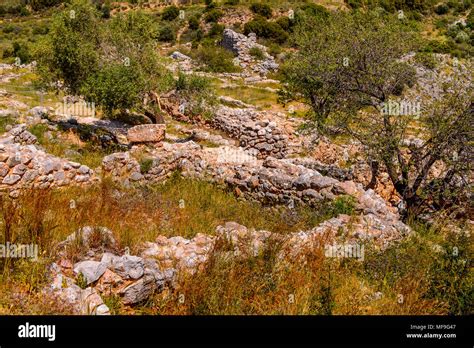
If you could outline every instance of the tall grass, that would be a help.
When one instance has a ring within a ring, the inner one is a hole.
[[[203,271],[190,277],[183,276],[178,279],[176,288],[156,295],[145,302],[132,308],[122,306],[114,296],[104,296],[114,313],[179,314],[447,314],[472,314],[473,283],[471,263],[472,251],[472,237],[462,233],[414,225],[416,231],[414,235],[382,251],[367,246],[364,261],[325,258],[323,249],[308,251],[304,260],[288,258],[290,262],[283,262],[276,256],[283,250],[280,242],[272,241],[256,257],[238,258],[229,257],[227,245],[217,245]],[[62,313],[71,310],[55,304],[42,306],[38,294],[47,281],[45,277],[47,265],[56,259],[58,242],[77,229],[86,225],[106,227],[113,231],[121,249],[129,247],[132,254],[136,254],[142,241],[152,241],[159,235],[192,237],[197,233],[213,234],[217,225],[232,220],[249,227],[283,233],[309,229],[327,219],[340,213],[353,213],[353,202],[345,197],[333,203],[326,203],[315,209],[297,208],[291,211],[283,208],[265,208],[256,203],[238,200],[234,195],[211,184],[182,178],[176,175],[163,184],[151,186],[122,189],[106,179],[99,185],[86,188],[69,188],[60,190],[23,192],[16,200],[2,195],[0,201],[0,242],[37,243],[40,247],[40,261],[0,259],[0,311],[14,313]],[[79,248],[68,255],[72,262],[77,262],[85,251]],[[26,304],[18,307],[18,297]],[[70,200],[75,200],[75,209],[70,206]]]

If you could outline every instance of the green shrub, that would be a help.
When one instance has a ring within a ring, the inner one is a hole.
[[[204,17],[204,20],[208,23],[212,22],[216,22],[223,16],[223,12],[217,9],[212,9],[212,10],[206,13]]]
[[[111,10],[109,5],[107,4],[105,4],[101,6],[100,11],[102,14],[102,18],[103,18],[107,19],[110,18],[110,12]]]
[[[282,49],[280,45],[274,43],[270,43],[268,46],[268,53],[273,56],[275,57],[282,52]]]
[[[439,15],[441,15],[445,14],[449,12],[449,8],[446,4],[442,3],[444,4],[440,4],[434,8],[434,12]]]
[[[266,4],[258,3],[254,3],[250,5],[250,10],[254,13],[262,16],[266,18],[271,18],[272,14],[272,10],[270,6]]]
[[[264,53],[260,48],[253,46],[255,47],[250,48],[249,53],[251,56],[258,60],[263,60],[265,57]]]
[[[166,7],[161,15],[161,18],[166,21],[172,21],[176,19],[179,15],[179,10],[176,6],[172,5],[173,6]]]
[[[81,89],[81,93],[88,99],[103,107],[107,116],[112,116],[113,111],[117,109],[122,111],[130,108],[141,101],[141,94],[145,87],[145,83],[140,73],[140,69],[137,65],[132,63],[131,65],[127,66],[123,64],[116,64],[107,66],[89,78]]]
[[[140,170],[141,174],[145,174],[149,172],[149,171],[152,167],[153,163],[153,159],[149,158],[143,158],[140,162]]]
[[[192,16],[188,21],[188,26],[190,30],[195,30],[199,29],[200,21],[199,23],[199,18],[196,16]]]
[[[466,20],[466,26],[472,30],[474,30],[474,10],[471,10]]]
[[[25,6],[21,6],[20,9],[20,13],[19,11],[20,16],[26,16],[30,15],[30,13],[26,7]]]
[[[16,29],[16,27],[11,24],[9,24],[5,26],[2,29],[3,33],[8,34],[14,32]]]
[[[39,24],[40,25],[35,25],[32,30],[33,35],[45,35],[49,32],[49,28],[47,25]]]
[[[422,52],[415,54],[415,60],[419,63],[425,67],[429,69],[433,69],[436,68],[437,64],[436,60],[432,54],[430,53]]]
[[[208,71],[219,73],[228,72],[238,72],[240,69],[233,64],[233,54],[223,48],[214,46],[212,45],[207,44],[201,45],[196,54],[196,58],[202,63],[206,65]]]
[[[68,1],[60,0],[29,0],[28,3],[32,8],[35,11],[58,5]]]
[[[0,134],[5,132],[8,125],[13,125],[17,122],[16,121],[14,117],[7,116],[5,117],[0,117]]]
[[[227,0],[223,3],[226,5],[235,6],[239,4],[240,2],[240,0]]]
[[[432,40],[428,42],[428,44],[424,47],[423,51],[425,52],[440,53],[448,53],[450,52],[450,48],[448,44],[447,43],[436,40]]]
[[[221,36],[225,28],[225,26],[217,23],[213,23],[208,33],[208,36],[212,37],[216,37]]]
[[[287,17],[281,17],[277,19],[276,22],[281,28],[287,32],[289,32],[294,22]]]
[[[176,38],[176,35],[174,30],[172,26],[170,25],[164,25],[159,31],[158,40],[164,42],[174,42]]]
[[[206,9],[208,10],[213,9],[217,6],[216,5],[213,1],[214,0],[205,0]]]
[[[22,43],[15,41],[12,46],[12,56],[20,59],[21,64],[26,64],[30,62],[31,60],[31,55],[28,46],[24,43]]]
[[[188,75],[180,73],[175,84],[175,89],[179,96],[186,100],[187,102],[185,113],[193,117],[200,115],[203,117],[208,119],[212,117],[216,98],[210,84],[210,80],[201,76],[192,74]]]
[[[339,196],[332,202],[333,212],[334,216],[338,216],[340,214],[352,215],[354,213],[355,209],[355,205],[356,205],[354,197],[350,196]]]
[[[357,9],[363,6],[362,0],[345,0],[345,1],[349,7],[351,7],[353,9]]]
[[[247,36],[250,33],[255,33],[258,37],[267,38],[272,40],[278,43],[283,43],[287,40],[289,36],[278,24],[273,22],[269,22],[261,17],[248,22],[244,26],[244,32]]]
[[[474,294],[472,264],[472,245],[469,237],[467,233],[450,233],[441,245],[443,251],[437,254],[432,263],[429,274],[431,279],[428,296],[448,302],[450,315],[466,315],[472,313],[474,306]]]
[[[461,43],[468,42],[470,38],[468,34],[464,31],[459,31],[456,36],[455,39],[455,40],[457,43]]]
[[[311,3],[304,5],[300,7],[300,10],[304,12],[307,15],[317,17],[326,18],[329,16],[330,12],[323,6]]]
[[[79,288],[84,289],[87,287],[87,280],[83,273],[79,273],[76,277],[76,284]]]

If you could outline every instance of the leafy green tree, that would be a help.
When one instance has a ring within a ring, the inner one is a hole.
[[[391,114],[383,111],[381,107],[403,92],[404,87],[413,83],[414,69],[400,58],[416,47],[417,41],[399,20],[370,13],[366,14],[357,12],[353,15],[343,14],[333,16],[321,25],[317,26],[310,22],[298,28],[296,41],[300,49],[286,64],[282,71],[286,86],[281,92],[281,100],[296,99],[305,103],[312,109],[312,121],[316,121],[321,131],[336,130],[356,138],[365,148],[368,157],[376,163],[380,163],[406,204],[408,213],[416,214],[421,207],[428,205],[439,208],[455,204],[460,197],[453,188],[467,187],[463,183],[468,182],[465,176],[469,169],[461,163],[473,163],[467,159],[472,150],[472,132],[468,131],[473,122],[473,84],[465,83],[450,90],[445,98],[439,101],[431,108],[425,108],[420,118],[416,121],[418,130],[422,129],[423,145],[418,147],[409,144],[410,125],[415,121],[410,115]],[[435,177],[429,176],[433,166],[439,161],[445,164],[446,171]],[[378,166],[374,166],[373,178],[377,173]]]
[[[51,29],[45,39],[36,50],[39,71],[44,85],[49,86],[60,80],[68,93],[81,94],[103,109],[106,115],[111,116],[115,110],[122,112],[126,109],[135,109],[139,111],[148,111],[141,101],[150,93],[161,93],[170,89],[173,84],[172,76],[159,62],[156,50],[156,40],[159,35],[159,29],[151,16],[140,11],[133,11],[118,15],[107,21],[100,20],[100,15],[92,5],[84,0],[76,0],[54,18]]]
[[[315,120],[321,128],[325,126],[328,116],[336,110],[351,111],[370,106],[377,107],[390,96],[399,94],[405,85],[413,82],[414,70],[407,64],[399,61],[399,58],[412,49],[414,40],[397,19],[380,18],[375,14],[356,13],[356,14],[338,14],[324,20],[318,19],[318,26],[312,18],[308,18],[298,26],[295,35],[295,43],[300,49],[283,67],[282,72],[287,86],[281,93],[284,101],[285,96],[299,99],[310,106]]]
[[[91,74],[97,71],[99,67],[99,56],[98,52],[100,44],[101,32],[99,25],[97,10],[89,4],[87,0],[77,0],[70,5],[67,9],[54,15],[49,32],[41,42],[35,51],[35,55],[38,65],[38,71],[43,80],[46,85],[60,81],[63,83],[65,88],[71,93],[77,93],[83,81]]]
[[[116,64],[107,66],[88,78],[83,85],[80,92],[88,99],[102,106],[107,116],[112,116],[114,110],[118,110],[123,111],[130,108],[140,103],[142,96],[142,92],[145,88],[145,83],[144,78],[140,73],[140,69],[134,66],[128,66],[124,64]]]
[[[185,113],[192,117],[201,116],[206,119],[212,118],[216,104],[217,99],[211,87],[210,79],[196,75],[187,75],[180,73],[176,81],[175,88],[178,97],[187,101],[187,106],[185,110]]]

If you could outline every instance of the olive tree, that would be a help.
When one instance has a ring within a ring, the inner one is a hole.
[[[155,43],[158,33],[158,29],[152,17],[140,11],[136,11],[117,16],[109,20],[103,20],[95,8],[87,0],[75,0],[54,17],[49,34],[38,46],[36,53],[38,69],[43,82],[46,86],[56,85],[57,80],[61,82],[61,87],[69,93],[83,95],[86,99],[94,102],[101,107],[107,116],[112,116],[114,111],[122,112],[132,108],[142,111],[144,97],[151,92],[159,93],[170,89],[174,82],[170,73],[160,64],[156,51]]]
[[[466,179],[469,169],[465,159],[472,150],[472,134],[469,130],[472,125],[472,84],[468,83],[460,86],[451,86],[445,97],[415,115],[386,112],[386,105],[403,95],[405,87],[414,84],[415,70],[403,58],[410,51],[416,49],[417,43],[416,37],[406,25],[395,16],[382,18],[378,14],[357,12],[353,14],[331,15],[325,20],[314,23],[303,22],[297,30],[295,41],[299,50],[287,62],[283,68],[283,78],[285,86],[280,93],[283,101],[298,100],[308,105],[311,111],[309,120],[317,125],[320,132],[343,132],[355,138],[365,147],[368,158],[373,162],[372,185],[380,166],[387,172],[394,187],[406,204],[408,214],[415,214],[423,207],[439,208],[455,204],[460,196],[452,193],[469,185]],[[415,147],[410,143],[409,134],[414,129],[420,130],[421,145]],[[434,168],[443,168],[435,173]]]

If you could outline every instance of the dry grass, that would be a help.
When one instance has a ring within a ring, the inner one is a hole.
[[[472,239],[466,235],[426,229],[417,226],[418,234],[382,252],[367,247],[364,261],[325,258],[323,249],[313,250],[306,254],[306,262],[290,258],[290,263],[282,263],[277,257],[281,250],[281,242],[273,241],[257,256],[243,259],[229,257],[228,246],[219,244],[201,273],[179,279],[176,290],[167,290],[132,308],[122,306],[118,298],[111,296],[103,298],[115,314],[345,314],[463,314],[472,313],[473,274],[468,261],[472,255]],[[154,240],[158,235],[193,237],[197,232],[213,234],[216,226],[227,221],[235,221],[249,227],[283,233],[308,229],[341,212],[351,213],[351,204],[345,200],[323,205],[318,209],[299,208],[292,212],[283,209],[265,208],[256,203],[240,201],[233,194],[208,183],[185,179],[175,176],[162,185],[125,189],[117,187],[106,179],[101,185],[87,188],[70,188],[54,191],[36,191],[26,192],[15,200],[2,196],[0,203],[0,242],[35,243],[39,244],[40,260],[36,262],[30,260],[0,259],[0,313],[30,314],[67,313],[70,309],[43,301],[40,291],[47,282],[45,267],[56,258],[57,243],[79,228],[85,226],[104,226],[113,231],[121,249],[129,247],[132,254],[136,254],[141,243]],[[84,251],[80,247],[70,250],[69,257],[75,263]],[[430,247],[435,242],[448,252],[439,254]],[[76,208],[70,209],[70,200],[75,200]],[[452,256],[451,249],[458,248],[457,256]],[[185,204],[180,209],[180,199]]]

